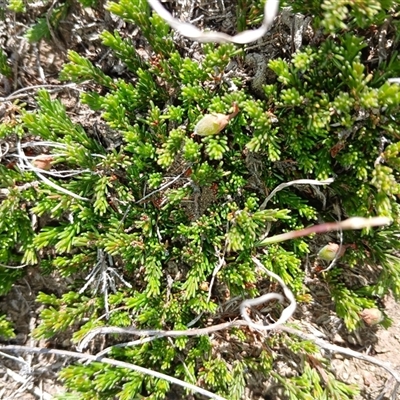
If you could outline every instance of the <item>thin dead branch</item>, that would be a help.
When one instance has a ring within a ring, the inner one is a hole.
[[[318,346],[323,349],[329,351],[333,353],[338,353],[342,354],[365,361],[378,366],[384,369],[393,376],[397,383],[392,393],[393,400],[396,396],[396,393],[400,385],[400,375],[389,363],[381,361],[373,357],[353,350],[329,343],[322,339],[310,334],[307,334],[301,331],[291,328],[287,326],[282,326],[280,330],[287,333],[292,334],[304,340],[312,341]]]
[[[256,305],[268,302],[272,300],[284,301],[284,296],[277,293],[269,293],[254,299],[245,300],[241,303],[240,312],[243,319],[216,325],[204,328],[198,328],[183,330],[173,330],[169,331],[163,330],[145,330],[132,328],[108,327],[101,327],[91,330],[83,339],[77,347],[79,351],[83,350],[93,338],[99,334],[127,334],[136,335],[142,337],[148,336],[167,337],[193,336],[208,335],[213,332],[233,327],[244,326],[248,326],[261,331],[276,329],[290,319],[296,308],[296,301],[293,294],[280,277],[267,269],[263,265],[256,257],[252,257],[253,262],[269,276],[277,280],[282,287],[284,293],[291,304],[283,310],[280,317],[275,323],[268,325],[259,324],[252,322],[247,313],[246,309]]]
[[[279,8],[279,0],[266,0],[264,8],[264,18],[262,24],[258,29],[252,30],[246,30],[233,36],[221,32],[209,31],[205,32],[200,30],[191,23],[182,22],[171,15],[158,0],[148,0],[148,2],[155,12],[163,19],[174,29],[184,36],[194,41],[203,42],[215,42],[219,43],[224,42],[228,42],[240,44],[246,44],[260,39],[269,29],[271,27]]]
[[[166,380],[171,383],[176,384],[197,393],[199,393],[212,399],[219,400],[226,400],[226,399],[199,387],[173,377],[145,368],[129,363],[108,358],[88,354],[84,354],[76,352],[54,349],[12,345],[5,346],[0,346],[1,351],[19,352],[17,353],[25,352],[39,354],[49,354],[86,360],[94,362],[100,362],[118,367],[132,370],[158,378]]]

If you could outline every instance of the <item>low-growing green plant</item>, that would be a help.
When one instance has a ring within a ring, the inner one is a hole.
[[[386,0],[382,1],[372,0],[361,0],[353,1],[349,0],[337,1],[322,0],[324,1],[312,0],[301,1],[293,0],[289,0],[285,2],[292,6],[295,11],[299,11],[303,13],[310,13],[315,16],[314,19],[315,26],[322,26],[328,32],[338,32],[344,30],[350,30],[355,27],[366,28],[374,24],[381,25],[389,15],[389,13],[394,11],[399,4],[398,0]]]
[[[8,9],[16,13],[21,13],[26,11],[26,5],[24,1],[22,0],[9,0],[8,3]]]
[[[1,48],[0,50],[0,74],[6,77],[10,77],[12,72],[11,68],[7,61],[7,57],[3,50]]]
[[[256,254],[268,270],[280,276],[299,302],[313,300],[305,283],[304,257],[310,253],[310,238],[299,238],[286,242],[262,242],[263,238],[313,225],[320,219],[333,222],[338,216],[332,205],[324,207],[322,197],[340,205],[341,216],[386,216],[394,222],[391,228],[344,233],[344,240],[356,244],[356,250],[342,259],[351,267],[365,260],[382,267],[379,279],[362,288],[347,287],[341,266],[322,273],[339,315],[350,331],[362,325],[360,311],[377,306],[377,300],[390,291],[400,298],[400,260],[396,257],[399,216],[398,119],[400,98],[400,86],[386,81],[400,70],[396,52],[374,71],[366,69],[362,52],[367,44],[360,34],[350,33],[326,38],[319,47],[308,46],[287,59],[275,58],[267,66],[277,77],[263,87],[264,99],[256,99],[245,82],[235,78],[236,91],[220,76],[231,60],[240,56],[241,50],[231,44],[203,44],[201,62],[181,54],[166,23],[150,10],[145,0],[124,0],[107,4],[110,12],[139,27],[155,53],[147,60],[118,32],[102,32],[102,42],[127,68],[129,79],[113,78],[76,52],[70,50],[59,79],[78,84],[88,80],[96,87],[81,94],[81,102],[100,115],[108,129],[95,135],[71,119],[62,103],[43,90],[37,92],[35,111],[19,109],[15,119],[1,125],[1,140],[20,142],[15,154],[17,166],[0,165],[0,187],[8,191],[0,206],[0,264],[40,264],[43,273],[55,272],[75,279],[63,296],[41,293],[37,300],[46,305],[35,338],[50,338],[62,332],[70,332],[76,345],[93,329],[107,325],[140,329],[185,330],[195,322],[202,327],[210,318],[214,324],[231,318],[223,306],[229,299],[255,297],[262,293],[259,283],[266,279],[251,260]],[[229,399],[242,399],[250,373],[260,372],[277,380],[291,399],[354,398],[358,390],[337,381],[331,373],[321,376],[324,361],[317,359],[318,348],[308,342],[276,334],[260,339],[261,351],[253,349],[257,334],[244,328],[230,330],[232,353],[221,351],[222,342],[209,336],[166,338],[112,348],[109,353],[113,358],[153,369],[203,387]],[[60,373],[67,389],[82,399],[138,398],[163,399],[171,389],[168,382],[130,370],[95,362],[68,366]],[[336,178],[328,188],[308,192],[291,188],[281,190],[263,207],[264,199],[277,185],[302,178],[325,180],[330,177]],[[273,372],[279,349],[285,346],[303,361],[298,376],[288,379]],[[325,29],[347,28],[337,21],[338,0],[329,8],[310,2],[303,7],[323,12]],[[194,134],[206,115],[232,115],[221,130],[210,128],[212,135]],[[6,293],[23,271],[0,268],[0,294]],[[370,22],[395,5],[395,1],[378,5],[363,3]],[[45,153],[48,159],[30,158],[24,149],[28,148]],[[360,22],[359,11],[351,8],[348,24]],[[109,132],[121,139],[113,146],[106,146]],[[27,140],[27,135],[41,138],[43,146]],[[35,227],[31,215],[49,223]],[[270,318],[279,318],[279,306]],[[0,66],[7,72],[4,56]],[[215,278],[219,286],[210,291]]]
[[[9,322],[11,321],[7,321],[6,316],[2,315],[0,315],[0,337],[3,339],[8,339],[16,337],[11,323]]]
[[[69,7],[69,3],[67,2],[58,7],[52,8],[49,13],[44,16],[38,18],[36,23],[32,26],[26,31],[25,36],[29,42],[38,42],[43,39],[49,40],[52,38],[51,33],[52,30],[57,30],[59,23],[64,20],[67,15]]]

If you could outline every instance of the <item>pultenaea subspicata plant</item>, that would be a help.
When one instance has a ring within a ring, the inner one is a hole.
[[[264,99],[256,99],[244,80],[235,78],[235,92],[226,82],[216,86],[216,75],[242,52],[232,44],[203,44],[201,62],[182,55],[167,25],[141,0],[110,2],[107,9],[124,20],[137,25],[154,51],[155,58],[145,59],[122,33],[104,31],[101,35],[103,43],[125,67],[128,79],[110,76],[74,50],[59,76],[62,81],[80,83],[90,81],[96,89],[85,89],[80,101],[100,115],[107,128],[97,138],[91,130],[73,122],[60,101],[52,99],[48,91],[37,92],[37,110],[19,110],[17,119],[1,125],[0,134],[5,139],[17,134],[23,144],[28,133],[46,142],[51,162],[45,165],[54,176],[27,168],[8,168],[1,163],[1,187],[10,191],[0,204],[0,262],[4,264],[24,263],[34,265],[38,263],[45,274],[56,270],[64,278],[74,277],[70,291],[61,296],[42,292],[37,300],[45,305],[35,337],[50,338],[69,331],[75,345],[94,328],[109,326],[167,330],[186,330],[196,320],[197,327],[230,319],[226,304],[237,296],[250,299],[261,294],[261,283],[273,285],[251,260],[256,253],[267,269],[280,276],[299,302],[311,301],[303,262],[313,243],[310,238],[299,238],[286,242],[260,243],[286,231],[299,230],[315,223],[317,219],[332,221],[338,218],[330,206],[324,207],[322,198],[340,199],[342,215],[366,217],[384,215],[394,221],[391,228],[344,233],[345,243],[357,243],[356,249],[343,255],[336,267],[322,276],[335,301],[336,311],[350,331],[356,329],[378,305],[377,300],[390,291],[400,297],[400,263],[393,250],[398,249],[398,142],[399,86],[386,81],[400,69],[395,52],[371,71],[364,66],[366,44],[362,29],[324,38],[320,46],[307,46],[289,57],[272,59],[268,66],[275,79],[264,86]],[[353,386],[346,386],[329,373],[329,385],[320,377],[309,360],[292,379],[274,373],[280,347],[297,357],[310,360],[318,354],[317,346],[290,336],[274,334],[259,340],[258,335],[238,328],[229,332],[233,352],[222,352],[219,341],[208,336],[165,338],[113,348],[108,356],[169,374],[231,399],[243,399],[249,375],[272,376],[284,389],[289,398],[352,398],[358,392]],[[172,389],[168,382],[125,369],[92,363],[71,365],[60,372],[66,388],[82,399],[135,398],[164,399]],[[343,282],[344,262],[353,267],[366,260],[382,267],[379,279],[364,287],[350,287]],[[307,192],[296,187],[279,191],[265,208],[261,207],[268,193],[282,183],[305,178],[322,180],[334,176],[335,180],[329,187]],[[2,269],[2,294],[23,271]],[[34,230],[30,214],[51,222]],[[271,319],[277,319],[284,306],[278,304],[271,310]],[[106,145],[109,131],[119,139],[116,146]],[[358,20],[352,9],[348,23],[352,28]],[[62,191],[39,177],[37,173],[46,177]],[[216,282],[213,292],[208,290],[213,277]],[[60,171],[80,172],[68,177]],[[207,137],[198,140],[192,133]],[[260,350],[252,354],[257,342]]]

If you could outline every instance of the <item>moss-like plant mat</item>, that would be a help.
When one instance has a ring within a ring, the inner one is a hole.
[[[80,92],[79,102],[73,111],[48,88],[39,89],[26,105],[16,92],[3,96],[0,165],[0,294],[5,296],[32,265],[41,276],[59,276],[65,289],[61,295],[55,288],[38,294],[36,301],[44,306],[32,338],[52,340],[68,336],[71,351],[95,328],[112,327],[167,331],[203,328],[239,319],[241,301],[282,290],[257,263],[281,278],[299,306],[290,323],[303,332],[302,321],[317,325],[316,304],[319,300],[315,287],[321,285],[337,320],[336,330],[348,333],[392,324],[384,312],[383,299],[389,294],[400,298],[399,219],[399,122],[400,85],[389,80],[400,76],[398,24],[398,1],[327,1],[285,2],[309,18],[300,48],[286,44],[272,56],[252,47],[210,43],[190,45],[191,41],[177,36],[159,16],[151,12],[146,0],[123,0],[106,4],[106,9],[128,29],[97,32],[114,65],[114,70],[86,57],[84,51],[68,50],[68,59],[59,75],[59,86]],[[161,372],[205,389],[227,399],[255,398],[256,390],[284,399],[353,399],[360,390],[337,379],[325,353],[314,343],[278,330],[270,332],[239,326],[207,335],[141,339],[126,332],[92,339],[92,354],[109,347],[107,358]],[[175,389],[168,381],[99,361],[88,363],[72,363],[59,373],[66,391],[59,399],[139,399],[190,398],[185,389]],[[352,217],[377,217],[388,217],[391,226],[320,234],[267,243],[266,238],[318,224],[342,221]],[[24,34],[31,43],[54,39],[66,18],[81,8],[71,1],[48,5]],[[255,323],[271,324],[278,319],[288,303],[270,302],[247,311]],[[238,28],[255,27],[261,19],[263,2],[240,1],[247,18],[239,13]],[[5,50],[0,52],[0,71],[5,82],[13,83],[13,62]],[[266,47],[296,33],[272,29],[266,38]],[[4,316],[0,320],[0,335],[11,338],[12,327]],[[283,187],[265,203],[265,199],[279,185],[306,178],[306,184]],[[13,0],[7,7],[15,12],[26,13],[30,5]],[[296,365],[286,375],[277,368],[283,357]],[[313,183],[330,178],[333,182],[321,186]],[[261,77],[256,88],[251,75]],[[250,64],[248,54],[260,62]]]

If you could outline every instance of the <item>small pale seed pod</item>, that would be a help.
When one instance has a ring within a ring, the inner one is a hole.
[[[32,165],[37,168],[44,170],[50,170],[52,165],[52,163],[54,160],[53,156],[44,154],[43,154],[36,157],[32,160]]]
[[[379,324],[384,319],[384,315],[383,314],[380,310],[375,308],[370,308],[372,309],[365,309],[359,314],[361,318],[362,318],[366,325],[371,326],[373,326]]]
[[[344,254],[346,250],[346,246],[342,245],[341,249],[339,244],[333,243],[329,243],[329,244],[320,249],[318,253],[318,258],[323,260],[330,261],[334,260],[336,257],[339,258]],[[340,249],[340,254],[339,252]]]
[[[208,136],[215,135],[222,131],[227,125],[230,119],[228,115],[220,114],[206,114],[196,125],[194,131],[195,134],[202,136]]]

